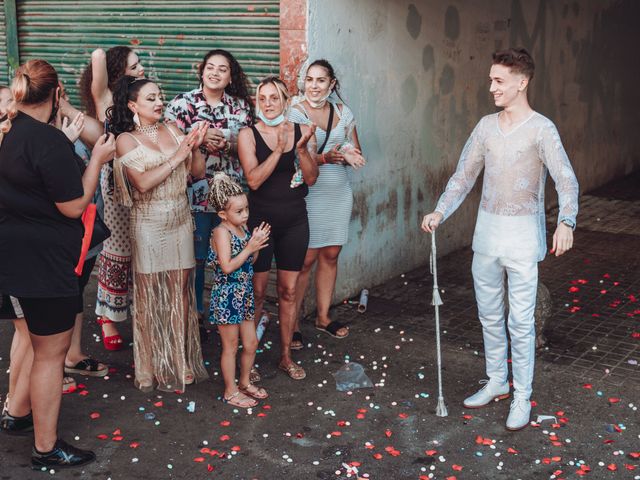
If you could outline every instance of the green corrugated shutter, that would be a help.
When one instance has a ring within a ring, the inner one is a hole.
[[[233,53],[253,83],[267,74],[279,74],[279,1],[256,0],[249,1],[194,0],[174,1],[152,0],[19,0],[17,6],[20,62],[33,58],[44,58],[55,66],[64,81],[73,103],[79,104],[76,86],[81,72],[89,60],[91,51],[97,47],[108,48],[118,45],[129,45],[138,52],[148,76],[160,82],[168,99],[179,93],[195,88],[198,83],[195,73],[196,66],[206,52],[213,48],[223,48]]]
[[[6,37],[6,26],[4,6],[4,0],[0,0],[0,85],[9,85],[8,70],[7,50]]]

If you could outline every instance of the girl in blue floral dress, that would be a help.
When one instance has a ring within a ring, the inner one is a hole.
[[[214,269],[214,281],[211,293],[210,312],[209,319],[210,323],[217,326],[222,342],[221,366],[225,387],[223,401],[236,407],[249,408],[257,405],[256,399],[268,398],[267,392],[251,383],[249,377],[254,361],[258,341],[256,336],[254,322],[253,269],[252,265],[261,249],[267,246],[271,227],[264,223],[254,229],[251,235],[246,226],[249,214],[247,198],[241,186],[224,173],[217,172],[211,182],[208,200],[210,205],[217,213],[222,222],[212,232],[207,263]],[[236,359],[239,337],[242,341],[243,348],[240,361],[240,378],[236,386]]]

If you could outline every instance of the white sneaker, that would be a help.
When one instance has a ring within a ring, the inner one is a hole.
[[[497,401],[505,399],[509,397],[510,390],[508,381],[502,384],[496,384],[490,381],[483,380],[480,383],[486,382],[486,385],[472,396],[466,398],[463,403],[464,407],[470,409],[480,408],[489,404],[493,401]]]
[[[527,400],[515,398],[511,403],[510,410],[506,423],[507,430],[514,431],[520,430],[526,427],[530,423],[531,406],[531,402]]]

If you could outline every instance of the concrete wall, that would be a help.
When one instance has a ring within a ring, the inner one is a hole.
[[[341,299],[368,285],[375,285],[392,276],[427,262],[430,240],[417,229],[422,215],[432,209],[455,165],[466,138],[480,117],[495,110],[488,94],[488,73],[493,50],[515,44],[530,49],[538,66],[529,92],[533,107],[556,122],[584,192],[640,167],[639,67],[633,49],[640,39],[635,23],[640,16],[640,1],[607,1],[495,0],[491,1],[309,0],[308,48],[311,59],[326,57],[337,70],[343,94],[356,116],[363,149],[369,162],[366,168],[353,174],[355,204],[350,230],[350,240],[341,257],[336,299]],[[470,244],[479,196],[478,187],[439,232],[439,254]],[[547,203],[556,201],[551,194]]]

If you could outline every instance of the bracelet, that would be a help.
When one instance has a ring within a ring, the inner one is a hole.
[[[325,155],[323,152],[320,156],[320,164],[323,165],[327,163],[325,156]]]

